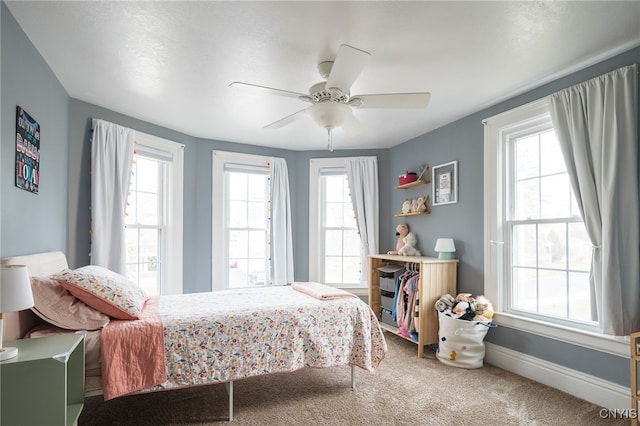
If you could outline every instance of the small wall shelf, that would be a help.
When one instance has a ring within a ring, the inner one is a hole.
[[[416,180],[416,181],[401,185],[399,185],[395,186],[395,189],[406,189],[414,187],[421,185],[425,185],[430,183],[430,180]]]
[[[398,217],[414,216],[419,215],[425,215],[430,214],[430,211],[428,210],[424,212],[400,213],[397,213],[393,216]]]

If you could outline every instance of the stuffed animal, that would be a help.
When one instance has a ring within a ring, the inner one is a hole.
[[[477,297],[476,302],[476,308],[475,312],[474,321],[481,321],[486,322],[491,321],[494,314],[494,309],[492,304],[490,300],[482,295]]]
[[[472,295],[471,293],[459,293],[455,298],[455,302],[470,302],[475,300]]]
[[[427,197],[420,197],[416,200],[417,202],[416,212],[421,213],[426,212],[428,209],[426,205],[427,199]]]
[[[455,301],[454,297],[450,294],[444,294],[444,295],[440,297],[441,298],[437,300],[435,304],[435,309],[439,312],[444,312],[451,309],[452,308]]]
[[[398,255],[400,250],[404,247],[404,237],[409,233],[409,229],[407,224],[400,224],[396,226],[396,234],[398,237],[396,245],[396,249],[393,251],[388,251],[387,254],[389,254]]]
[[[406,214],[411,213],[411,207],[412,205],[410,200],[406,199],[403,203],[401,209],[402,214]]]
[[[417,199],[413,199],[411,203],[411,212],[413,213],[417,213],[418,211],[418,201]]]
[[[392,251],[388,251],[387,254],[399,255],[408,256],[420,256],[420,253],[415,247],[417,243],[417,239],[413,233],[409,232],[409,228],[408,225],[403,223],[396,226],[396,235],[398,235],[398,238],[396,246],[396,250]]]
[[[402,248],[398,250],[398,254],[405,256],[420,256],[421,254],[416,248],[417,243],[417,239],[413,233],[409,232],[403,239],[404,244]]]
[[[452,312],[454,317],[458,319],[467,320],[472,320],[475,316],[476,306],[476,302],[471,293],[459,293],[456,297],[452,308]]]

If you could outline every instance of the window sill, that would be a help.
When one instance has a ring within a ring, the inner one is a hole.
[[[629,358],[629,338],[626,336],[611,336],[545,322],[508,313],[496,313],[493,320],[496,324],[556,340],[594,350],[626,358]]]

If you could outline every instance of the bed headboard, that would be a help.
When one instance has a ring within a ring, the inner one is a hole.
[[[0,264],[5,265],[26,265],[30,276],[47,276],[68,268],[68,264],[64,253],[57,251],[18,256],[0,259]],[[30,310],[26,310],[18,312],[6,313],[4,324],[4,340],[13,340],[22,338],[29,330],[42,321],[41,319]]]

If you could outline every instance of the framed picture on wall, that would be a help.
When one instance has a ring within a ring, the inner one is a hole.
[[[458,201],[458,172],[457,170],[458,160],[434,166],[432,171],[433,206],[457,203]]]

